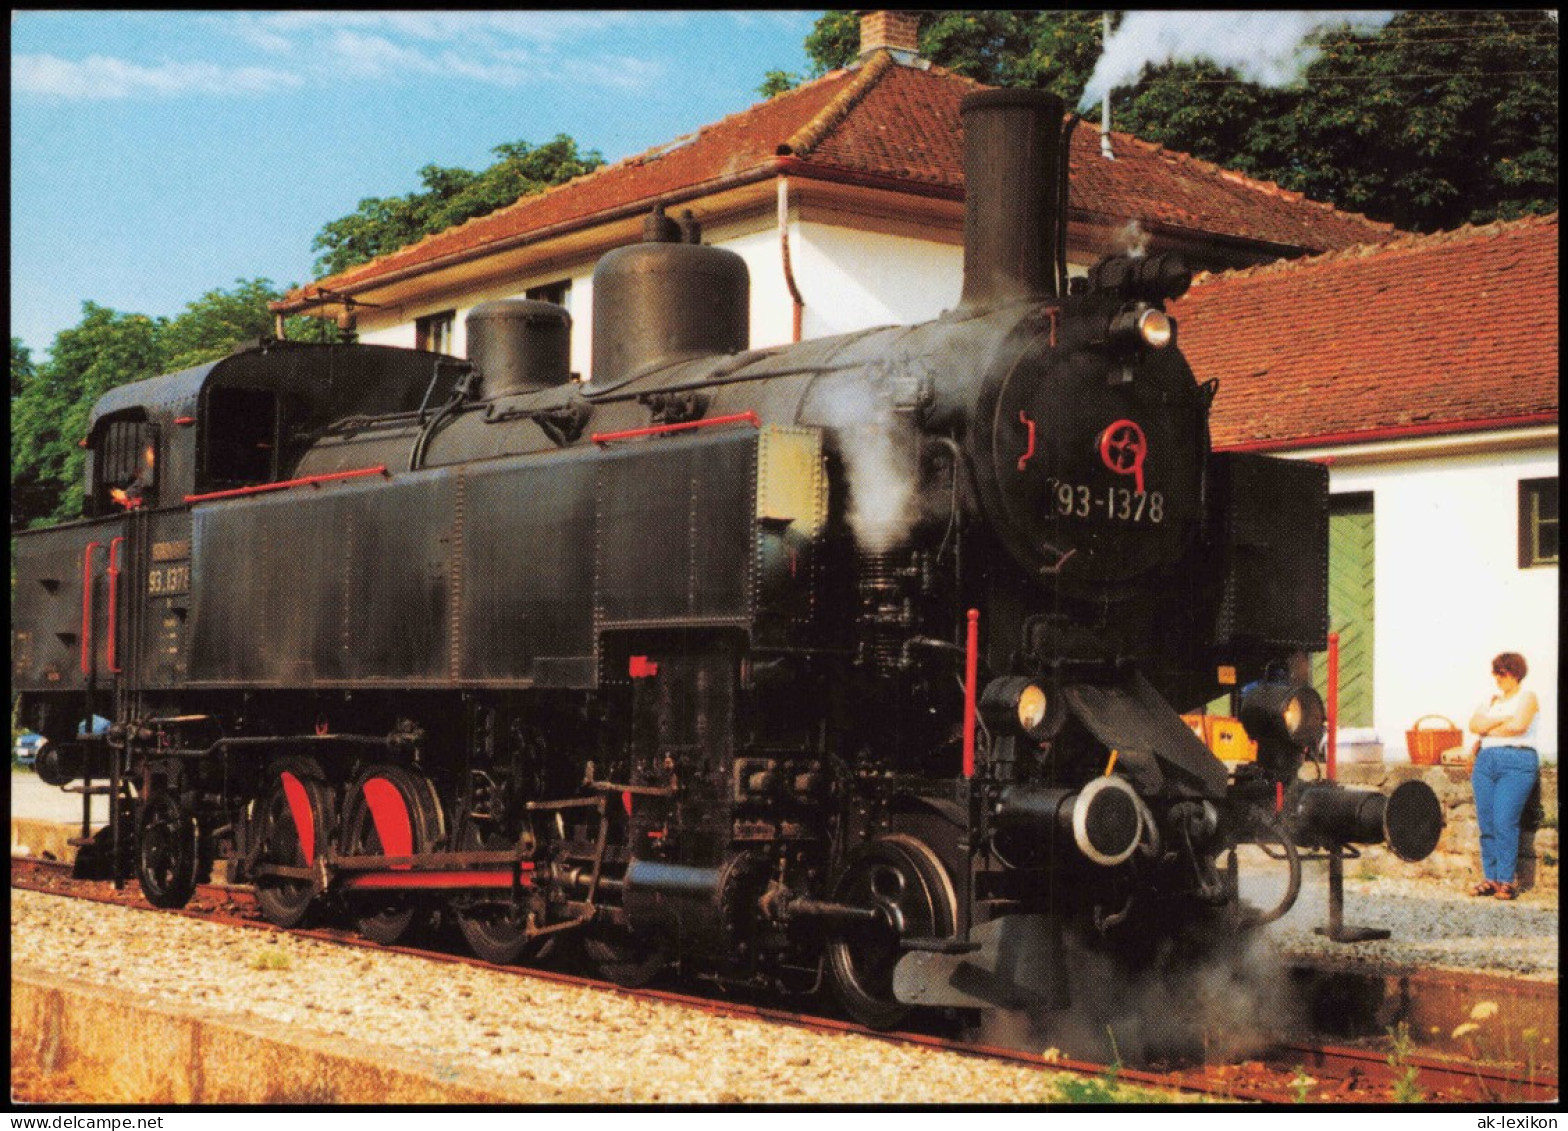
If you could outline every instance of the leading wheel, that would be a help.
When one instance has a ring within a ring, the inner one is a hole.
[[[329,787],[303,766],[291,765],[279,770],[257,816],[260,845],[257,865],[310,869],[318,856],[325,851],[332,822],[332,799]],[[256,900],[266,919],[279,926],[292,929],[304,922],[316,904],[313,880],[262,874],[256,876]]]
[[[342,856],[405,856],[431,852],[442,834],[441,810],[433,784],[425,777],[397,767],[381,766],[365,771],[345,796],[340,834],[340,851]],[[399,942],[425,919],[425,909],[415,896],[397,890],[371,890],[350,893],[350,905],[357,927],[365,937],[384,946]],[[383,873],[371,873],[367,879],[410,871],[405,864]]]
[[[138,822],[137,845],[137,875],[144,897],[154,906],[162,908],[181,908],[188,902],[194,892],[201,867],[200,838],[198,823],[194,815],[184,808],[172,793],[162,792],[147,799]]]
[[[869,844],[851,856],[834,887],[834,901],[855,906],[875,907],[882,913],[878,922],[844,929],[827,947],[831,984],[837,1000],[853,1018],[873,1029],[889,1029],[904,1021],[912,1008],[893,997],[893,970],[903,953],[899,941],[906,937],[950,937],[957,926],[957,898],[946,870],[931,848],[921,840],[896,833]]]

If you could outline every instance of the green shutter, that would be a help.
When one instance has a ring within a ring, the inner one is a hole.
[[[1373,724],[1374,598],[1374,517],[1370,495],[1337,497],[1330,518],[1329,583],[1329,631],[1339,633],[1339,726],[1344,727],[1365,727]],[[1327,666],[1325,653],[1314,656],[1313,675],[1315,686],[1327,694]]]

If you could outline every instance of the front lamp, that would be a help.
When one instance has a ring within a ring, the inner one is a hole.
[[[1111,340],[1131,346],[1141,346],[1152,349],[1164,349],[1172,343],[1175,335],[1174,321],[1161,310],[1139,303],[1122,310],[1112,320],[1110,327]]]
[[[1240,720],[1252,738],[1261,741],[1269,739],[1283,740],[1298,748],[1315,748],[1325,733],[1326,713],[1322,699],[1311,686],[1303,684],[1275,683],[1257,683],[1244,690],[1239,713]]]
[[[1000,735],[1021,735],[1038,743],[1051,737],[1060,726],[1060,714],[1054,697],[1043,687],[1026,676],[1009,676],[991,680],[980,697],[979,711],[988,728]]]

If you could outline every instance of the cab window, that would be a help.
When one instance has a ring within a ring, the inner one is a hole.
[[[156,425],[133,418],[129,419],[111,419],[100,424],[94,451],[94,480],[91,512],[95,514],[113,513],[118,510],[157,505],[158,434]]]
[[[208,483],[215,489],[271,482],[276,479],[279,418],[277,394],[269,389],[218,386],[208,391],[204,434],[205,448],[204,469]]]

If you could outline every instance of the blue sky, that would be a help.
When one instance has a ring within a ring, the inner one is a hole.
[[[311,240],[326,222],[353,211],[361,198],[402,194],[418,188],[417,168],[429,163],[479,169],[493,162],[492,147],[518,139],[538,144],[564,132],[612,162],[748,107],[767,70],[808,71],[803,42],[820,11],[596,11],[458,12],[175,11],[12,12],[11,329],[40,358],[59,331],[78,323],[84,299],[127,312],[171,316],[205,292],[259,276],[286,286],[313,278]]]

